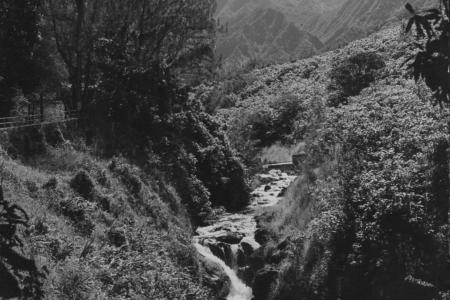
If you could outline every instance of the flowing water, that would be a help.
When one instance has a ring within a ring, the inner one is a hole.
[[[222,216],[212,225],[198,228],[197,234],[194,238],[194,244],[199,254],[203,256],[207,260],[220,266],[230,279],[230,291],[226,299],[229,300],[251,300],[253,297],[252,289],[243,282],[238,276],[239,265],[238,264],[238,252],[242,247],[242,243],[249,245],[255,250],[261,246],[255,240],[255,233],[257,226],[255,219],[255,213],[259,208],[264,207],[273,206],[281,199],[280,192],[288,187],[295,178],[279,171],[272,171],[268,174],[257,175],[263,184],[253,191],[251,204],[245,210],[240,213],[233,214],[227,213]],[[212,244],[228,245],[230,252],[230,257],[228,264],[218,257],[214,255],[208,245]],[[224,237],[231,235],[238,239],[224,244]]]
[[[235,271],[231,269],[228,265],[226,265],[224,261],[213,255],[208,247],[200,245],[199,243],[195,243],[195,246],[198,252],[210,261],[219,264],[223,269],[226,274],[230,279],[231,284],[230,287],[230,292],[228,296],[227,295],[227,300],[249,300],[253,297],[251,288],[244,284],[238,277]]]

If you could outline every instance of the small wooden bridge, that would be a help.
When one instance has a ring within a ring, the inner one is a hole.
[[[0,118],[0,131],[21,128],[37,126],[75,121],[79,119],[79,115],[78,111],[71,111],[60,115],[54,115],[50,116],[42,114],[27,115],[21,116],[4,117]]]
[[[283,162],[281,163],[276,163],[263,165],[263,169],[266,170],[274,170],[287,171],[291,171],[295,169],[295,166],[293,162]]]
[[[304,152],[300,152],[300,153],[292,155],[292,161],[286,162],[275,163],[267,164],[263,165],[263,169],[266,170],[273,170],[275,169],[283,171],[293,171],[298,170],[298,169],[302,164],[306,157],[306,153]]]

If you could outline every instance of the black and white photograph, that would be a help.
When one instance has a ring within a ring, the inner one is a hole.
[[[0,0],[0,300],[402,300],[450,300],[450,0]]]

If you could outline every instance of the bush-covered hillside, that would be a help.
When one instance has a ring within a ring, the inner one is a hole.
[[[88,147],[73,126],[63,127],[52,125],[2,131],[0,139],[0,179],[8,205],[17,205],[29,217],[28,228],[22,228],[21,235],[27,257],[33,258],[43,276],[34,283],[37,289],[43,281],[43,292],[34,298],[59,299],[211,299],[215,297],[220,279],[204,273],[204,266],[197,261],[197,254],[191,243],[194,227],[209,220],[224,207],[231,210],[245,206],[249,198],[243,167],[235,157],[219,124],[206,114],[199,112],[187,111],[174,114],[170,119],[162,120],[147,127],[151,135],[145,134],[147,142],[137,138],[125,148],[107,149],[116,156],[104,156],[104,147]],[[9,262],[6,255],[1,254],[0,261],[4,258],[11,272],[21,272],[20,264]],[[1,247],[16,249],[16,245],[2,240],[10,235],[2,231]],[[27,292],[27,277],[16,277],[15,281],[25,285],[17,289]],[[0,288],[0,297],[6,296],[7,287]],[[0,225],[9,221],[0,214]],[[118,149],[123,149],[123,157]]]
[[[45,140],[41,141],[42,152],[22,161],[16,156],[21,152],[15,152],[15,161],[6,150],[12,151],[20,144],[2,133],[0,168],[5,200],[24,209],[29,218],[29,227],[23,227],[20,233],[25,246],[25,255],[33,258],[41,269],[46,270],[43,288],[45,299],[212,299],[212,291],[202,278],[195,249],[191,245],[192,228],[189,215],[174,187],[156,171],[152,176],[123,158],[117,157],[109,161],[96,157],[77,143],[67,142],[56,147],[49,146]],[[39,141],[34,142],[34,151]]]
[[[392,27],[365,39],[353,42],[346,47],[317,56],[287,64],[275,65],[251,71],[246,74],[235,77],[233,82],[239,82],[238,89],[226,89],[227,97],[237,99],[231,108],[220,109],[219,113],[228,124],[228,132],[232,143],[249,163],[255,156],[252,151],[258,152],[262,147],[277,141],[289,144],[294,144],[309,138],[317,124],[326,116],[324,106],[329,103],[328,99],[338,92],[330,78],[334,72],[338,71],[342,64],[347,64],[346,59],[362,53],[374,53],[382,59],[380,63],[386,67],[374,72],[374,76],[393,78],[404,75],[405,71],[400,67],[413,52],[413,47],[409,45],[410,37],[403,35],[399,27]],[[228,85],[232,84],[227,80]],[[343,90],[341,94],[347,92]]]
[[[432,105],[432,94],[424,84],[413,82],[405,63],[414,53],[410,37],[404,35],[401,27],[395,26],[384,30],[365,39],[353,42],[341,49],[294,63],[267,67],[252,72],[252,80],[237,94],[240,99],[235,107],[222,110],[220,114],[230,119],[228,131],[236,148],[249,159],[262,149],[262,136],[292,144],[302,142],[307,156],[301,166],[301,174],[278,207],[263,214],[259,224],[272,238],[260,253],[265,258],[266,264],[256,266],[260,278],[269,278],[270,294],[257,296],[263,299],[446,299],[450,289],[448,240],[449,178],[447,113]],[[355,57],[372,57],[371,53],[377,54],[372,76],[368,77],[350,66]],[[355,81],[351,87],[363,84],[362,78],[371,79],[359,89],[330,102],[336,89],[336,82]],[[251,149],[256,145],[260,150]]]

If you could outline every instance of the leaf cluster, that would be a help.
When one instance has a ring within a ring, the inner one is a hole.
[[[27,258],[22,254],[16,251],[15,248],[23,248],[24,245],[22,239],[17,231],[18,226],[28,226],[28,217],[25,211],[17,205],[9,203],[4,197],[2,186],[0,184],[0,277],[2,280],[2,284],[0,287],[0,296],[3,298],[12,298],[17,297],[27,299],[41,299],[43,295],[42,285],[45,274],[37,268],[34,260]]]
[[[413,15],[410,19],[406,28],[406,32],[410,32],[414,23],[419,38],[425,38],[425,43],[415,43],[419,50],[410,66],[414,71],[414,77],[417,81],[422,77],[434,93],[435,103],[441,106],[450,102],[450,30],[450,5],[448,0],[441,0],[441,9],[434,8],[421,12],[416,12],[408,2],[406,9]]]

